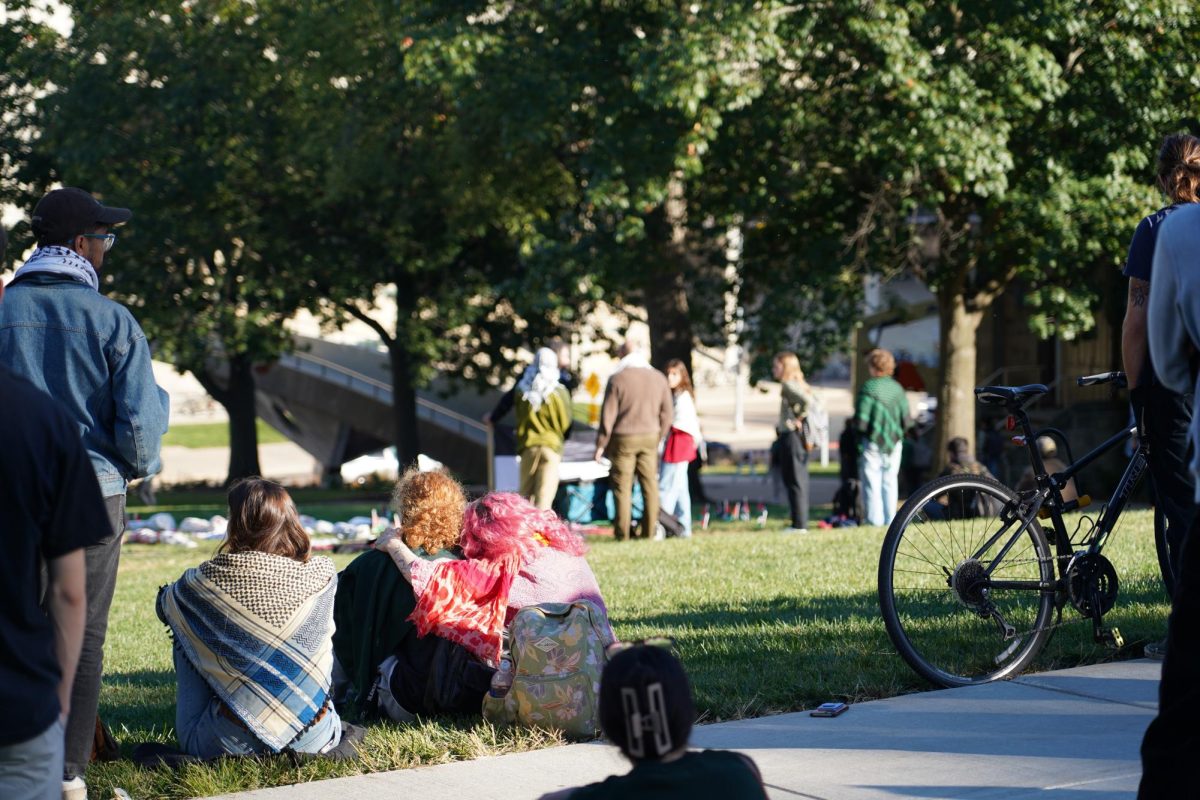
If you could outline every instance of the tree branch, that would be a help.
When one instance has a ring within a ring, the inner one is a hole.
[[[393,346],[397,338],[389,334],[384,326],[365,312],[352,302],[344,302],[339,304],[346,312],[365,324],[375,332],[389,349]]]

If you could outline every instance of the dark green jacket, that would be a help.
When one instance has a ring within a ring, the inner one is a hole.
[[[856,401],[855,426],[860,434],[858,438],[860,453],[868,443],[874,443],[880,451],[889,452],[901,441],[908,424],[908,406],[907,397],[901,385],[891,377],[869,378],[860,388]]]

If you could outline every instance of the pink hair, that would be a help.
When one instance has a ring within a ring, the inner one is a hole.
[[[553,511],[538,509],[526,499],[514,493],[493,492],[486,495],[468,505],[464,517],[462,537],[460,543],[465,557],[496,561],[511,555],[518,555],[523,563],[530,560],[542,544],[537,537],[541,537],[545,545],[572,555],[583,555],[587,549],[581,537],[571,531]]]

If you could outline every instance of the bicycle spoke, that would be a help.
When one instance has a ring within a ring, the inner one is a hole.
[[[1035,587],[1053,580],[1053,562],[1043,535],[1035,522],[1021,530],[1010,516],[1016,496],[998,484],[978,478],[950,478],[930,485],[901,508],[901,524],[889,532],[881,567],[881,595],[889,633],[901,654],[921,673],[945,686],[992,679],[1024,664],[1040,646],[1049,619],[1050,599]],[[1007,581],[1008,587],[991,586],[992,579]],[[947,519],[933,519],[934,511]]]

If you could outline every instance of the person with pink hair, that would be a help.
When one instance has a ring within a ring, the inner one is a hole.
[[[516,493],[491,493],[467,505],[460,544],[464,561],[427,561],[419,558],[394,530],[383,533],[374,547],[387,553],[412,586],[417,605],[410,618],[421,636],[431,633],[461,645],[490,666],[498,664],[503,632],[521,607],[588,599],[608,614],[595,576],[585,558],[586,544],[552,511],[539,509]]]

